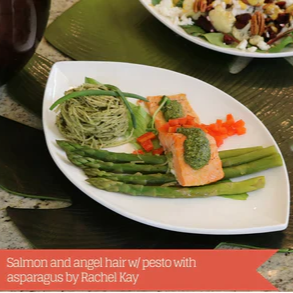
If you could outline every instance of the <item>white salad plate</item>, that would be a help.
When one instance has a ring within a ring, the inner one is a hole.
[[[277,231],[286,229],[289,217],[290,195],[289,181],[285,162],[283,166],[232,180],[237,181],[263,175],[267,179],[265,188],[251,193],[247,200],[236,200],[220,197],[185,199],[167,199],[128,195],[103,191],[95,188],[87,183],[83,171],[69,162],[65,153],[56,145],[56,140],[63,139],[55,124],[57,113],[48,109],[52,104],[63,95],[66,90],[81,85],[86,77],[90,77],[107,84],[114,84],[124,91],[138,94],[143,96],[156,95],[171,95],[185,92],[190,103],[201,119],[202,123],[208,124],[214,122],[218,119],[225,119],[227,113],[232,113],[237,120],[242,119],[246,122],[247,134],[228,138],[220,150],[256,146],[267,146],[274,145],[279,149],[271,134],[257,117],[243,105],[229,95],[206,83],[192,77],[164,69],[135,64],[111,62],[85,62],[67,61],[55,63],[49,77],[44,97],[43,108],[43,123],[47,145],[52,158],[60,169],[71,182],[87,195],[97,202],[117,213],[133,220],[156,227],[174,231],[204,234],[245,234]],[[111,149],[111,151],[122,152],[133,152],[131,145],[128,144]]]
[[[182,28],[175,24],[167,17],[160,14],[155,10],[153,5],[151,4],[152,0],[139,0],[144,7],[154,16],[161,22],[177,34],[186,39],[196,44],[209,49],[220,52],[228,54],[242,57],[255,58],[275,58],[288,57],[293,56],[293,47],[288,47],[283,49],[282,52],[276,53],[261,53],[244,51],[239,49],[233,48],[226,48],[214,45],[203,39],[199,37],[190,35],[185,32]]]

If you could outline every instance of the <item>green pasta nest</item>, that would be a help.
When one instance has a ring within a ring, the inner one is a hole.
[[[129,128],[129,117],[128,111],[124,103],[119,97],[105,96],[85,96],[68,100],[59,105],[58,109],[60,112],[57,117],[56,124],[61,134],[69,140],[77,143],[95,148],[110,147],[119,145],[125,143],[125,136]],[[77,91],[95,89],[99,89],[102,87],[89,84],[84,84],[84,85],[66,92],[68,94]]]

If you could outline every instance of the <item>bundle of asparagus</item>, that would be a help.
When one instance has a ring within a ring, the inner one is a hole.
[[[283,165],[281,156],[273,145],[266,148],[260,147],[254,147],[222,151],[218,152],[222,161],[226,180],[204,186],[194,187],[184,187],[176,186],[176,179],[174,175],[170,173],[167,162],[166,156],[138,155],[122,153],[115,153],[102,150],[92,149],[72,142],[59,140],[57,143],[66,153],[69,160],[75,165],[81,168],[89,178],[87,181],[94,186],[100,189],[113,192],[118,192],[136,196],[142,195],[146,196],[170,198],[185,198],[204,197],[243,194],[265,187],[265,178],[261,176],[246,180],[237,182],[232,182],[228,179],[243,176]]]

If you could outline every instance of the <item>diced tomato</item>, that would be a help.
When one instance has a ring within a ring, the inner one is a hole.
[[[188,119],[187,120],[185,124],[186,125],[193,125],[194,124],[194,120]]]
[[[217,133],[209,129],[207,131],[209,132],[207,133],[214,137],[218,136],[217,135]]]
[[[164,132],[168,132],[169,127],[169,123],[167,123],[165,124],[158,129],[159,131]]]
[[[178,118],[178,124],[183,125],[185,125],[187,121],[187,117],[182,117],[184,118]]]
[[[209,129],[212,131],[217,132],[218,130],[219,129],[217,124],[215,123],[209,125]]]
[[[137,154],[135,155],[142,154],[146,154],[141,150],[135,150],[135,152],[134,150],[132,154]]]
[[[186,124],[187,125],[191,125],[195,127],[198,127],[200,125],[193,120],[187,119]]]
[[[238,127],[240,128],[236,128],[238,129],[236,130],[238,135],[242,135],[246,133],[246,128],[244,127]]]
[[[195,122],[195,117],[188,115],[186,117],[175,119],[170,119],[169,122],[160,127],[159,131],[171,133],[176,133],[179,127],[190,128],[194,128],[194,127],[202,129],[206,133],[212,136],[215,140],[218,147],[224,143],[224,139],[228,138],[229,136],[238,135],[242,135],[246,133],[245,123],[242,119],[235,122],[235,120],[232,114],[228,114],[226,117],[226,121],[220,120],[222,119],[217,119],[216,122],[208,125],[204,124],[199,124]]]
[[[152,153],[154,155],[161,155],[165,152],[164,151],[163,147],[160,147],[160,148],[153,150]]]
[[[235,128],[240,128],[245,126],[245,122],[242,120],[237,120],[239,121],[235,122],[234,126],[235,124]]]
[[[178,119],[170,119],[168,122],[170,126],[175,126],[179,124],[179,123]]]
[[[221,121],[223,120],[217,119],[216,122],[216,124],[219,128],[222,127],[223,122]]]
[[[180,125],[176,125],[174,126],[170,126],[168,130],[169,133],[176,133],[177,129],[181,126]]]
[[[216,136],[218,137],[215,137],[216,143],[219,148],[224,142],[224,139],[220,136]]]
[[[147,140],[147,141],[142,142],[141,145],[143,149],[147,152],[148,152],[152,151],[154,147],[153,148],[153,144],[151,140]]]
[[[232,124],[236,123],[235,122],[234,118],[232,114],[228,114],[226,117],[226,123],[231,125]]]
[[[144,134],[137,138],[137,142],[142,143],[148,140],[151,140],[157,137],[156,136],[153,132],[148,132]]]

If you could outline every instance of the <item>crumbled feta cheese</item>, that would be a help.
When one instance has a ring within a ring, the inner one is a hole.
[[[248,50],[246,51],[251,52],[255,52],[257,49],[257,47],[253,46],[246,49]]]
[[[178,25],[192,25],[194,24],[193,20],[189,17],[187,17],[184,13],[181,17],[179,23],[178,21]]]
[[[262,40],[262,42],[261,40],[258,44],[257,42],[257,47],[261,50],[267,51],[266,50],[270,49],[270,46]]]
[[[174,7],[173,1],[171,0],[163,0],[153,8],[160,14],[171,19],[173,23],[174,22],[178,22],[178,18],[180,17],[182,13],[182,9],[178,7]]]
[[[243,39],[245,40],[243,40],[238,44],[236,48],[240,49],[241,50],[246,50],[246,48],[248,44],[247,40]]]
[[[254,8],[255,7],[244,4],[242,1],[237,0],[233,0],[233,7],[231,11],[234,16],[236,16],[240,14],[249,13],[251,14],[253,12]]]

